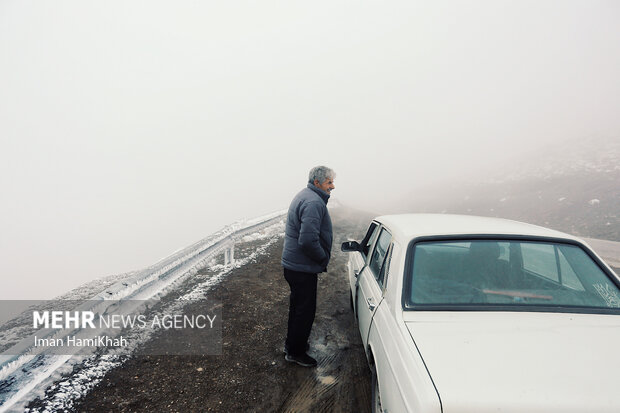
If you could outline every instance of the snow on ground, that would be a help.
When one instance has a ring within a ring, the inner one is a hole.
[[[489,179],[489,181],[516,181],[534,177],[545,179],[550,179],[554,177],[575,175],[587,173],[614,173],[620,169],[620,139],[607,140],[602,140],[593,138],[574,141],[562,146],[555,145],[542,149],[538,148],[528,156],[527,160],[515,167],[507,170],[507,174],[502,177]]]

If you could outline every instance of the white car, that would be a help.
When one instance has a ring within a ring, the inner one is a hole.
[[[573,236],[541,227],[503,219],[437,214],[409,214],[378,217],[373,220],[363,241],[342,243],[342,250],[350,252],[348,268],[354,311],[373,376],[373,411],[426,413],[547,412],[620,412],[620,279],[585,243]]]

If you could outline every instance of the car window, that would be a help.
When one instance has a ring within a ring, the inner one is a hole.
[[[555,258],[555,252],[553,244],[539,243],[521,243],[521,251],[523,259],[523,268],[528,271],[537,276],[544,277],[554,281],[559,281],[558,274],[558,269],[557,262]]]
[[[379,282],[380,277],[382,277],[381,272],[382,267],[384,263],[388,248],[390,244],[391,240],[391,235],[385,228],[382,229],[372,253],[372,255],[369,263],[369,267],[373,274],[375,278],[379,283],[381,287],[382,283],[382,278]]]
[[[393,247],[393,243],[392,245],[390,245],[385,259],[382,266],[378,276],[376,279],[380,286],[384,289],[387,282],[387,275],[389,272]]]
[[[364,238],[360,244],[362,247],[362,253],[364,257],[367,257],[372,246],[379,232],[379,225],[373,221],[370,226]]]
[[[583,285],[570,265],[563,252],[560,250],[558,254],[558,258],[560,266],[559,269],[559,273],[561,277],[561,283],[567,287],[579,290],[584,291],[585,289]]]
[[[468,243],[458,242],[445,241],[419,242],[413,247],[411,265],[407,271],[405,299],[411,305],[439,304],[444,305],[461,305],[521,307],[526,306],[564,309],[575,308],[620,309],[620,288],[583,249],[576,245],[551,242],[529,242],[514,240],[472,240]]]

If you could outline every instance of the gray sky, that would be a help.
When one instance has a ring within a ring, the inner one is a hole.
[[[87,280],[144,267],[238,219],[249,218],[287,207],[292,196],[304,185],[310,167],[325,163],[337,171],[335,198],[363,209],[384,207],[415,186],[473,176],[475,172],[490,171],[545,145],[593,136],[616,140],[620,135],[620,3],[616,1],[301,2],[209,1],[0,1],[0,256],[2,276],[1,298],[36,299],[53,297]]]

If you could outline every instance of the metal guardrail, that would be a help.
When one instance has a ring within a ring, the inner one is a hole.
[[[173,281],[178,270],[192,264],[204,263],[223,252],[234,247],[234,243],[245,235],[253,233],[274,224],[283,219],[286,211],[278,211],[278,212],[260,217],[250,221],[246,221],[232,224],[206,238],[195,243],[165,258],[130,277],[109,287],[92,299],[147,299],[152,297],[134,297],[140,290],[151,284],[164,280]]]

